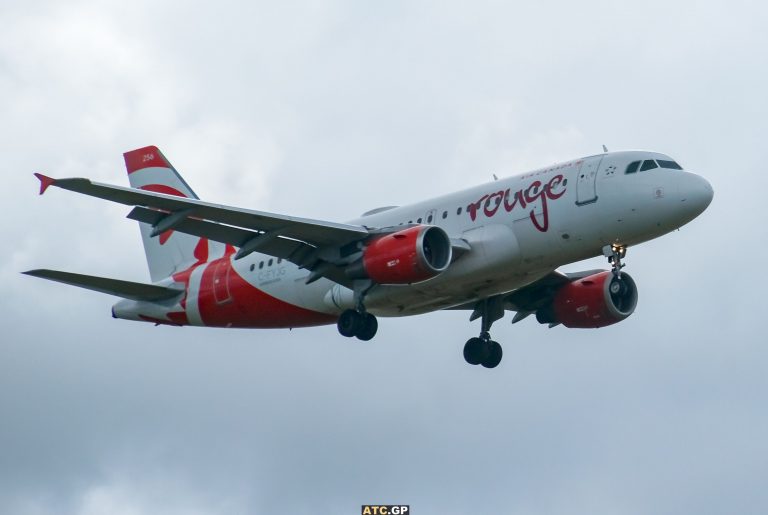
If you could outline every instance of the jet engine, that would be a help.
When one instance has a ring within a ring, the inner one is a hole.
[[[634,280],[627,274],[622,272],[618,278],[612,271],[603,271],[565,284],[556,291],[550,304],[536,311],[536,318],[541,323],[555,324],[560,323],[569,328],[596,328],[608,326],[623,320],[633,313],[638,299],[637,289]]]
[[[378,237],[364,248],[361,260],[349,267],[347,274],[352,278],[368,278],[379,284],[407,284],[419,282],[434,277],[448,268],[452,257],[452,248],[450,239],[444,230],[435,226],[415,226],[393,233]]]

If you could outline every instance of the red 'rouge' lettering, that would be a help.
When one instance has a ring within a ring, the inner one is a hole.
[[[483,212],[487,218],[494,217],[502,205],[509,214],[517,208],[524,209],[530,206],[529,216],[534,226],[541,232],[547,232],[549,227],[548,201],[560,199],[565,192],[565,188],[557,192],[553,191],[564,185],[564,177],[560,175],[555,175],[544,185],[538,179],[526,187],[512,193],[511,188],[482,196],[479,200],[466,207],[472,221],[476,220],[478,212],[483,205]],[[538,203],[541,207],[541,223],[537,217],[535,210]]]
[[[488,198],[488,195],[484,195],[484,196],[474,203],[467,206],[467,211],[469,214],[472,221],[475,221],[477,215],[477,211],[481,206],[483,201]]]
[[[485,202],[484,208],[484,212],[487,217],[491,217],[495,215],[501,205],[501,201],[504,196],[505,192],[503,191],[499,191],[488,196],[488,198]]]

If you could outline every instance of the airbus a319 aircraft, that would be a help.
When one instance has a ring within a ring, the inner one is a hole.
[[[301,218],[209,203],[199,199],[158,148],[151,146],[124,153],[131,188],[98,183],[84,178],[54,179],[37,173],[41,195],[52,186],[134,207],[127,217],[139,222],[152,283],[147,284],[44,269],[30,270],[26,274],[122,297],[112,308],[112,317],[167,325],[251,328],[294,328],[336,323],[341,335],[370,341],[377,333],[377,316],[400,317],[447,309],[471,310],[470,320],[480,319],[479,335],[466,341],[463,354],[468,363],[494,369],[502,359],[502,347],[490,337],[491,326],[509,310],[515,312],[513,324],[532,314],[542,324],[572,328],[599,328],[622,321],[633,313],[638,299],[636,283],[622,268],[627,247],[659,237],[693,220],[709,206],[714,190],[704,178],[685,170],[668,155],[643,151],[611,152],[577,159],[406,206],[380,207],[346,223]],[[611,269],[566,274],[556,271],[559,266],[600,255],[607,257]]]

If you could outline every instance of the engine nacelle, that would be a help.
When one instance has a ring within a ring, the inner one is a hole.
[[[452,257],[452,248],[450,239],[444,230],[435,226],[416,226],[374,239],[364,250],[361,261],[350,267],[348,274],[352,277],[366,277],[380,284],[407,284],[419,282],[434,277],[448,268]]]
[[[571,282],[563,286],[557,291],[551,304],[536,313],[537,320],[542,323],[560,323],[569,328],[596,328],[608,326],[623,320],[632,314],[636,306],[638,298],[636,284],[628,274],[622,272],[619,279],[610,271],[604,271]]]

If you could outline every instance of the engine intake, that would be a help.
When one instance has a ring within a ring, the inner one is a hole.
[[[551,304],[537,311],[536,316],[539,323],[560,323],[569,328],[596,328],[608,326],[623,320],[633,313],[638,299],[636,284],[628,274],[622,272],[619,279],[609,270],[575,280],[561,287],[555,294]]]
[[[350,267],[347,273],[351,277],[366,277],[380,284],[408,284],[423,281],[433,277],[447,269],[451,261],[452,251],[450,239],[444,230],[435,226],[416,226],[376,238],[364,249],[362,259]]]

